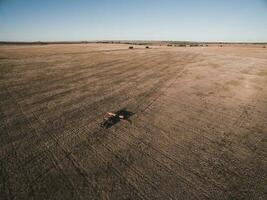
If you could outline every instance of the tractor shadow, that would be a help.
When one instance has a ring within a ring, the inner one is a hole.
[[[121,109],[114,113],[116,115],[114,116],[109,116],[105,118],[104,119],[102,123],[101,122],[101,127],[106,129],[110,128],[121,121],[128,121],[126,122],[132,123],[130,119],[134,114],[133,112],[126,110],[128,109],[122,108],[124,109]],[[119,117],[122,116],[123,116],[123,119]]]

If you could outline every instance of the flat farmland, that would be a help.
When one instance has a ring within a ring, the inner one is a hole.
[[[64,44],[58,45],[0,45],[0,154],[1,158],[0,183],[1,199],[162,199],[267,199],[267,176],[267,49],[260,46],[247,46],[173,47],[153,46],[150,50],[141,45],[129,50],[129,45],[107,44]],[[119,112],[122,108],[134,114],[126,121],[122,120],[108,128],[101,127],[105,112]]]

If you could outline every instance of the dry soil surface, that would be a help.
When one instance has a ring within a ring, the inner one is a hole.
[[[155,47],[146,50],[144,46],[137,46],[131,51],[127,45],[89,44],[72,45],[0,46],[0,170],[0,199],[166,199],[267,199],[266,185],[267,175],[267,49],[260,47],[233,46],[192,48],[184,47]],[[100,125],[106,112],[115,112],[123,108],[135,114],[127,121],[120,121],[110,128],[101,128]]]

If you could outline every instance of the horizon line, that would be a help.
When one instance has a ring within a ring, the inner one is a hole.
[[[0,39],[0,43],[14,43],[12,44],[19,43],[29,44],[34,43],[95,43],[100,42],[98,43],[105,42],[161,42],[180,43],[206,43],[215,44],[219,43],[230,44],[267,44],[267,41],[253,42],[235,41],[236,42],[226,41],[193,41],[187,40],[189,41],[175,40],[124,40],[126,39],[120,40],[105,39],[101,40],[39,40],[31,41],[9,40],[5,40],[1,41]]]

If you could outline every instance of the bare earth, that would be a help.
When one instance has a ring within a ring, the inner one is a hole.
[[[267,49],[260,46],[190,47],[155,47],[146,50],[143,46],[137,46],[132,50],[128,49],[128,45],[94,44],[71,44],[73,45],[0,46],[0,154],[1,158],[0,183],[1,199],[166,199],[267,199]],[[128,121],[121,121],[107,130],[99,126],[106,112],[115,112],[123,108],[134,113]]]

